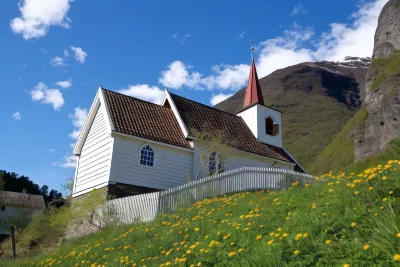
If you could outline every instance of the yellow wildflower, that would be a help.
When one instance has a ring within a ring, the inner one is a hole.
[[[369,249],[369,245],[367,244],[363,246],[364,250],[368,250]]]
[[[397,254],[393,256],[393,259],[396,261],[400,261],[400,254]]]
[[[329,245],[333,242],[331,240],[327,240],[324,242],[328,245]]]
[[[237,253],[235,252],[231,252],[227,254],[229,255],[227,256],[231,257],[235,255]]]
[[[274,240],[269,240],[267,244],[270,245],[272,245],[274,242]]]
[[[358,224],[356,222],[352,222],[351,225],[351,227],[354,227]]]
[[[262,235],[258,235],[256,238],[256,240],[258,240],[262,239]]]
[[[298,255],[300,251],[299,250],[295,250],[293,253],[296,255]]]
[[[200,231],[200,228],[197,227],[193,229],[197,232]]]

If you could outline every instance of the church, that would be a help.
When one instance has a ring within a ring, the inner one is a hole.
[[[258,78],[255,63],[253,57],[242,109],[236,114],[228,113],[180,96],[165,90],[163,99],[159,105],[115,92],[100,87],[97,92],[87,118],[81,130],[73,152],[77,157],[73,191],[73,197],[77,197],[94,189],[106,188],[109,195],[122,197],[165,190],[185,183],[191,180],[200,178],[245,166],[279,168],[305,172],[297,161],[282,147],[282,137],[281,112],[265,105]]]

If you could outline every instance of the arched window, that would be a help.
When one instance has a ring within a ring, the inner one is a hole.
[[[221,173],[224,172],[225,168],[225,163],[226,159],[220,155],[215,152],[212,152],[209,157],[209,175],[213,175],[217,173]]]
[[[274,122],[271,117],[267,117],[265,120],[266,134],[271,135],[272,135],[273,131],[273,128]]]
[[[271,117],[267,117],[265,120],[265,125],[266,133],[267,135],[276,136],[279,132],[279,125],[274,123],[274,121]]]
[[[154,164],[154,152],[150,145],[145,145],[141,148],[140,153],[140,165],[149,166],[153,166]]]

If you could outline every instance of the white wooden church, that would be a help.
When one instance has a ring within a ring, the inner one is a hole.
[[[73,197],[77,197],[94,189],[106,187],[109,194],[121,197],[164,190],[188,182],[188,176],[202,178],[214,173],[219,173],[245,166],[286,168],[306,172],[282,146],[281,112],[265,106],[258,79],[255,64],[253,58],[251,66],[248,84],[246,89],[243,107],[237,114],[228,113],[177,95],[165,90],[162,102],[158,105],[104,89],[99,87],[85,123],[81,131],[73,153],[78,157],[76,168],[73,191]],[[232,150],[228,157],[221,157],[217,151],[210,151],[206,167],[202,168],[200,164],[205,140],[199,140],[198,133],[205,133],[209,136],[216,134],[224,136],[224,144]]]

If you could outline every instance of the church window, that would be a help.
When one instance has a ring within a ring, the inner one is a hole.
[[[215,152],[212,152],[209,157],[209,175],[213,175],[217,173],[221,173],[225,171],[225,163],[226,159],[219,154]]]
[[[150,145],[143,145],[140,151],[140,165],[148,166],[152,167],[154,164],[154,152]]]

